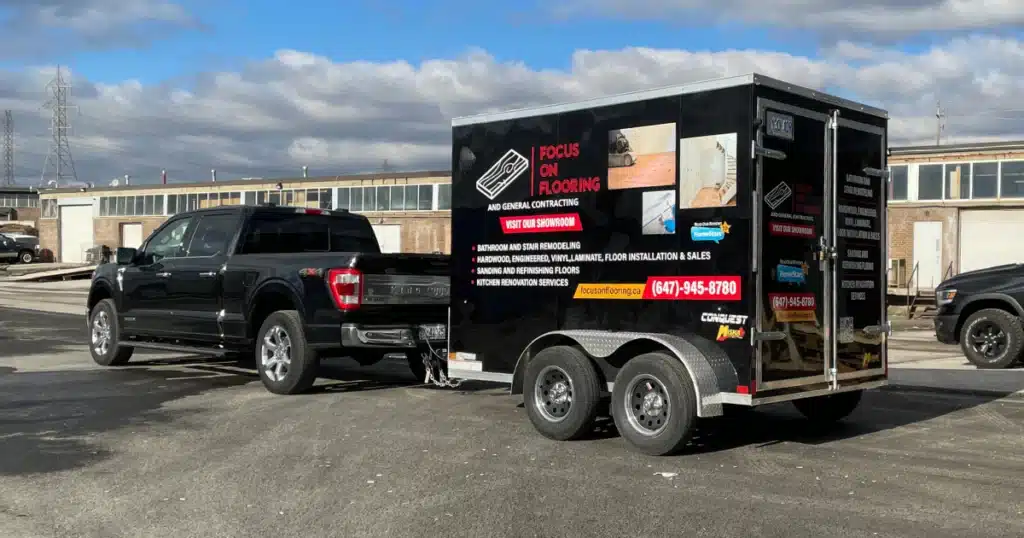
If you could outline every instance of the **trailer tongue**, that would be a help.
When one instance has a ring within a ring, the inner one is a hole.
[[[863,391],[887,383],[885,302],[886,112],[758,75],[752,75],[554,106],[453,120],[452,287],[446,368],[451,379],[506,382],[523,398],[532,424],[545,436],[566,441],[587,433],[604,399],[619,430],[634,449],[651,454],[671,454],[687,444],[698,418],[720,416],[727,407],[793,401],[806,416],[817,421],[837,421],[854,410]]]

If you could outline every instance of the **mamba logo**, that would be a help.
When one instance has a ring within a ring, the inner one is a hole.
[[[727,325],[720,325],[717,333],[716,340],[720,342],[730,339],[742,339],[745,335],[745,329],[741,327],[734,329]]]

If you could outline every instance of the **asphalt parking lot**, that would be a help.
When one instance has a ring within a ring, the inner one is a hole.
[[[628,452],[609,423],[587,441],[557,444],[533,432],[518,401],[499,388],[478,385],[448,391],[418,386],[400,363],[362,370],[344,361],[328,364],[316,392],[292,398],[267,394],[252,370],[233,362],[153,354],[139,355],[127,368],[103,369],[90,362],[82,316],[0,309],[0,536],[15,538],[83,536],[95,537],[488,536],[585,537],[663,536],[856,537],[1024,536],[1024,400],[895,390],[874,391],[844,427],[815,433],[786,406],[761,410],[748,417],[708,421],[687,455],[653,459]]]

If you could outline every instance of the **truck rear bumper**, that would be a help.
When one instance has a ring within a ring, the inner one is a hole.
[[[445,347],[447,340],[447,336],[444,324],[366,324],[346,323],[339,326],[316,326],[310,327],[309,342],[316,349],[330,349],[375,350],[399,352],[417,348],[428,344],[434,347]]]

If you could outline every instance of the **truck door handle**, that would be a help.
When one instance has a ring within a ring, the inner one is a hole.
[[[210,272],[203,272],[199,273],[199,276],[203,278],[210,278],[215,277],[217,273],[213,271],[208,271]]]
[[[170,272],[159,272],[155,274],[157,275],[155,276],[162,278],[166,278],[172,275],[171,274]]]

